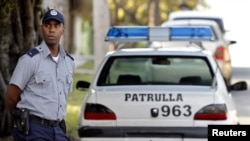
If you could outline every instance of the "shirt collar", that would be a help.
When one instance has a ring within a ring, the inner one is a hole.
[[[43,54],[44,58],[48,57],[51,53],[46,43],[44,42],[46,41],[42,41],[42,43],[40,45],[41,50],[43,50]],[[64,49],[60,44],[59,47],[59,55],[61,59],[61,57],[65,58],[66,54],[66,53]]]

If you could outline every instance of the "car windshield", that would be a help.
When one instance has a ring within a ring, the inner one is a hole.
[[[127,85],[211,85],[214,74],[213,73],[207,59],[204,57],[195,57],[173,56],[118,56],[114,57],[110,57],[105,65],[101,71],[97,84],[98,86]]]

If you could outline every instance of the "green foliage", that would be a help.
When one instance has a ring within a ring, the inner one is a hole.
[[[66,121],[67,128],[67,132],[70,136],[77,137],[78,137],[77,128],[78,130],[78,120],[80,112],[81,105],[86,93],[86,91],[81,91],[76,89],[76,85],[77,81],[81,80],[85,80],[86,81],[91,82],[93,75],[92,74],[88,74],[76,73],[74,75],[73,89],[72,93],[70,93],[68,97],[68,101],[67,114],[65,119]],[[93,60],[91,60],[87,62],[83,65],[78,68],[91,69],[93,68]]]
[[[147,25],[148,23],[149,8],[149,4],[152,0],[125,0],[127,1],[121,0],[108,0],[109,4],[110,11],[111,17],[111,25],[125,25],[129,24],[134,25]],[[168,14],[173,11],[181,10],[181,4],[183,4],[183,1],[177,0],[159,0],[158,6],[157,6],[159,9],[159,13],[156,13],[160,15],[160,23],[167,20],[168,18]],[[190,10],[195,9],[199,1],[200,0],[187,0],[185,4],[187,5]]]
[[[93,69],[94,60],[90,59],[92,60],[87,61],[83,66],[79,66],[79,68],[84,69]]]
[[[108,0],[108,2],[110,13],[111,25],[146,25],[148,24],[149,16],[149,3],[151,2],[155,2],[159,1],[158,5],[157,5],[159,13],[156,13],[159,15],[160,19],[160,23],[161,23],[167,20],[170,12],[175,11],[182,10],[181,7],[184,1],[190,10],[196,9],[197,5],[199,4],[204,7],[208,6],[204,0],[149,0]],[[91,0],[74,0],[72,1],[71,2],[71,12],[76,13],[81,13],[82,16],[84,20],[89,22],[91,25],[93,20],[92,18],[93,14],[92,10],[93,6],[93,1]]]
[[[11,12],[13,10],[17,10],[18,6],[18,0],[0,0],[0,15],[6,15],[6,14]]]
[[[73,15],[75,13],[79,14],[80,13],[84,20],[90,22],[88,23],[92,23],[92,10],[93,12],[92,8],[93,0],[70,0],[70,10]]]
[[[83,98],[84,100],[85,92],[77,90],[76,89],[76,83],[78,80],[82,80],[85,79],[86,75],[87,74],[75,74],[74,79],[74,86],[73,90],[71,94],[70,93],[68,99],[67,114],[65,120],[66,120],[67,128],[67,133],[71,135],[72,136],[77,137],[78,118],[79,116],[80,110],[80,106],[82,103]]]

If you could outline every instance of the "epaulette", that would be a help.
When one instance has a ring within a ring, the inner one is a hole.
[[[26,54],[30,56],[31,57],[32,57],[39,53],[39,50],[35,48],[34,48],[30,50],[26,53]]]
[[[66,52],[66,55],[74,61],[74,59],[71,55]]]

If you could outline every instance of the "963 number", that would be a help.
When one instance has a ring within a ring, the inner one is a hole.
[[[171,107],[167,105],[163,105],[161,108],[161,115],[164,117],[169,117],[167,116],[172,115],[176,117],[183,116],[188,117],[189,115],[190,117],[192,113],[191,110],[191,106],[189,105],[179,106],[181,105],[175,105],[172,107]]]

